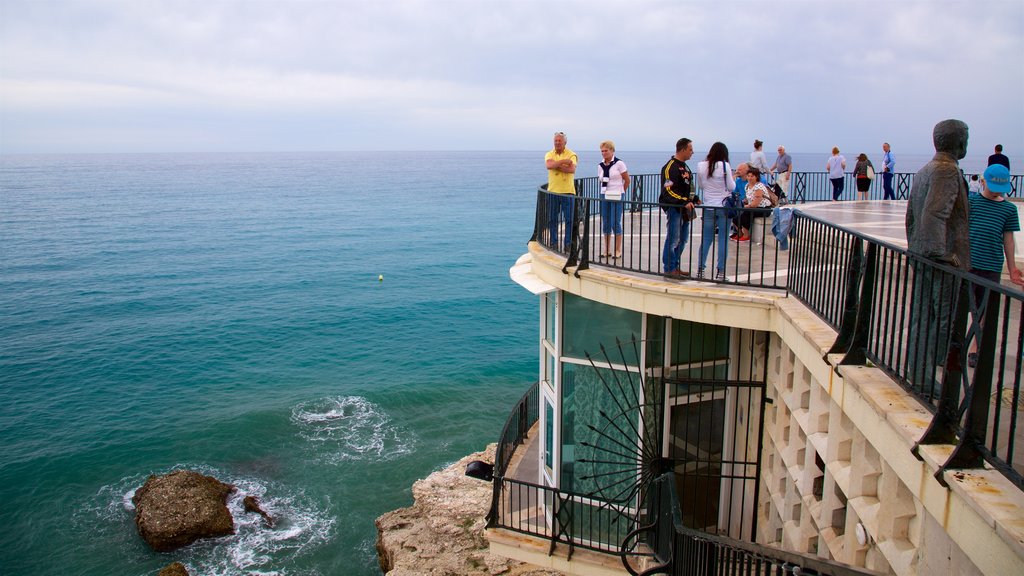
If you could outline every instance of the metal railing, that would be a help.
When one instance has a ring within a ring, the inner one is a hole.
[[[800,213],[796,221],[789,273],[789,291],[839,332],[830,353],[845,354],[839,365],[876,364],[935,413],[929,430],[919,444],[952,444],[958,447],[936,476],[941,480],[946,468],[979,468],[985,460],[1023,490],[1024,478],[1020,473],[1024,450],[1016,439],[1022,398],[1022,365],[1024,361],[1023,293],[962,271],[913,256],[905,250]]]
[[[504,426],[496,448],[494,476],[504,476],[516,447],[522,443],[530,429],[539,418],[539,383],[534,383],[515,405]]]
[[[1024,293],[936,263],[914,259],[904,250],[796,211],[790,235],[785,237],[792,245],[788,252],[766,234],[764,243],[729,241],[725,263],[728,284],[788,290],[840,333],[832,351],[846,353],[843,364],[875,364],[937,414],[922,442],[954,444],[958,449],[939,473],[948,468],[981,467],[986,460],[1024,491],[1024,443],[1017,440],[1022,404],[1021,366],[1024,335],[1021,330]],[[665,220],[659,205],[648,201],[659,175],[642,175],[631,178],[641,200],[624,202],[629,210],[623,217],[623,255],[619,260],[595,260],[604,240],[599,228],[602,199],[590,196],[597,194],[596,178],[580,180],[580,196],[558,195],[539,189],[533,240],[567,257],[562,272],[577,274],[597,261],[604,267],[643,274],[661,275]],[[691,247],[680,267],[695,276],[700,264],[696,233],[702,221],[691,221],[688,240]],[[719,265],[717,239],[710,239],[707,271]],[[976,366],[968,366],[971,344],[977,344]],[[704,282],[714,281],[707,273]]]
[[[866,576],[878,573],[837,562],[703,532],[684,526],[680,513],[674,473],[669,472],[655,480],[646,507],[650,523],[633,531],[624,542],[624,549],[642,540],[652,551],[651,556],[657,564],[642,571],[624,561],[624,566],[632,575],[666,574],[682,576],[711,576],[716,574],[771,576],[779,575]]]
[[[492,503],[493,521],[490,527],[498,527],[549,541],[549,554],[559,544],[567,545],[568,559],[577,548],[618,555],[621,543],[635,527],[636,509],[595,499],[592,495],[562,490],[516,479],[496,476],[494,480],[498,496]]]
[[[789,203],[793,204],[817,201],[827,201],[832,199],[832,184],[827,172],[794,172],[791,175],[788,197]],[[648,174],[630,175],[630,189],[625,199],[629,210],[635,209],[637,203],[657,203],[661,190],[660,174]],[[892,183],[894,195],[897,200],[907,200],[911,189],[915,173],[905,172],[893,172]],[[598,179],[594,177],[576,179],[577,196],[588,198],[600,198],[600,189]],[[841,200],[857,199],[856,178],[852,172],[844,173],[844,188]],[[878,200],[884,198],[884,176],[879,172],[869,186],[868,199]],[[1017,197],[1024,186],[1024,174],[1011,175],[1011,191],[1008,196]],[[770,184],[775,182],[774,175],[765,175]],[[969,179],[976,174],[964,173],[965,178]]]
[[[550,249],[567,255],[565,270],[574,266],[577,272],[588,269],[593,261],[607,267],[649,274],[662,275],[666,274],[662,255],[668,231],[662,206],[655,202],[625,202],[622,221],[622,253],[620,259],[604,255],[601,213],[602,206],[611,203],[602,199],[549,193],[541,187],[538,193],[534,240]],[[749,217],[750,242],[731,237],[723,243],[713,226],[706,226],[705,218],[714,221],[715,215],[728,211],[725,207],[701,207],[697,208],[699,218],[689,222],[684,233],[684,243],[689,249],[683,250],[679,268],[691,277],[697,277],[703,265],[705,280],[763,288],[785,288],[784,280],[777,272],[785,269],[788,255],[778,242],[772,241],[771,215],[762,209],[735,209],[737,222]],[[715,279],[716,270],[724,270],[725,280]],[[699,255],[707,252],[703,263]]]

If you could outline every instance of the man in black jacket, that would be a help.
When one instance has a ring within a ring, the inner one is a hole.
[[[658,200],[667,216],[667,231],[663,254],[663,269],[666,276],[676,278],[690,275],[680,270],[680,258],[689,234],[690,221],[687,214],[692,214],[697,199],[692,190],[692,173],[685,162],[693,156],[692,140],[686,138],[682,138],[677,141],[675,155],[666,163],[661,172],[662,191]]]

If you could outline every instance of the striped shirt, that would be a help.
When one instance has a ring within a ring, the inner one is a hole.
[[[972,268],[994,272],[1002,272],[1004,261],[1004,252],[1003,239],[1006,232],[1015,232],[1021,230],[1016,206],[1012,202],[991,200],[981,195],[972,195],[969,199],[969,215],[970,260]]]

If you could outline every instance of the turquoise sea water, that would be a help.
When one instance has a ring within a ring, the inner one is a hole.
[[[543,170],[520,170],[537,162],[536,154],[281,154],[277,155],[141,155],[4,157],[0,174],[0,484],[1,565],[8,574],[151,574],[172,560],[181,560],[197,574],[376,574],[374,516],[409,503],[411,482],[495,439],[512,404],[535,377],[536,298],[509,281],[507,269],[524,250],[532,230],[535,185]],[[272,531],[236,509],[238,535],[169,554],[153,554],[135,534],[129,495],[149,475],[181,467],[199,468],[260,496],[279,523]]]
[[[7,574],[144,575],[178,559],[196,574],[377,574],[374,517],[411,503],[411,482],[495,440],[512,404],[536,377],[536,298],[509,281],[507,272],[532,233],[535,186],[545,179],[540,152],[391,153],[0,156],[0,532],[0,565]],[[150,475],[184,467],[203,470],[258,496],[280,523],[270,530],[233,500],[238,534],[167,554],[152,553],[135,533],[130,495]],[[623,154],[633,174],[657,172],[667,152]],[[597,151],[581,151],[581,176],[594,175]],[[795,155],[797,162],[823,163],[826,155]]]

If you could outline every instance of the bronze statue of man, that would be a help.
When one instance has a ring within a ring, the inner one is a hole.
[[[907,376],[914,388],[927,396],[937,396],[940,392],[935,368],[945,363],[948,352],[951,321],[956,301],[958,282],[954,276],[929,265],[928,261],[946,265],[966,271],[969,267],[968,185],[957,163],[967,154],[968,127],[964,122],[950,119],[939,122],[933,129],[933,141],[936,152],[932,160],[914,175],[906,216],[906,230],[913,285],[907,340]]]
[[[960,120],[945,120],[936,124],[933,133],[933,140],[936,152],[932,160],[915,174],[906,215],[906,229],[909,251],[924,258],[966,270],[969,269],[968,208],[968,187],[957,162],[966,156],[968,137],[968,126]]]

